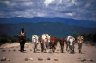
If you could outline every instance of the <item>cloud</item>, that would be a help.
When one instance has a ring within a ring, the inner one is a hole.
[[[3,18],[7,17],[5,18],[10,17],[10,18],[13,17],[23,17],[27,18],[38,17],[60,17],[69,18],[81,20],[91,20],[96,21],[96,1],[94,0],[82,0],[84,1],[80,0],[0,0],[0,18],[5,17]]]
[[[41,12],[43,13],[40,12],[36,13],[36,16],[41,17],[43,17],[47,16],[47,14],[43,12]]]
[[[44,3],[46,6],[47,6],[55,1],[56,0],[45,0]]]
[[[5,4],[9,5],[10,3],[10,1],[4,1]]]
[[[73,16],[73,13],[65,13],[65,15],[72,16]]]

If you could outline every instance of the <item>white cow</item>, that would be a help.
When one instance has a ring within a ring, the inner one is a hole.
[[[32,48],[34,48],[34,52],[36,52],[39,41],[39,39],[38,35],[32,35],[32,42],[34,43],[34,47]]]
[[[70,43],[69,39],[73,36],[70,35],[68,37],[67,35],[66,42],[66,51],[69,51],[69,47]]]
[[[49,48],[50,36],[47,34],[42,34],[42,40],[43,46],[42,50],[46,50],[45,51]]]
[[[74,44],[75,38],[72,36],[68,36],[67,42],[68,40],[69,44],[70,53],[74,53]]]
[[[72,36],[67,36],[66,49],[66,50],[72,52],[70,53],[74,53],[74,44],[75,38]]]

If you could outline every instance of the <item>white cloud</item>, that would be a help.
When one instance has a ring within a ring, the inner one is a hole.
[[[43,17],[47,16],[47,14],[43,12],[37,12],[36,15],[38,17]]]
[[[9,5],[10,3],[10,1],[4,1],[5,4]]]
[[[47,6],[55,1],[56,0],[45,0],[44,3],[46,6]]]
[[[34,17],[33,12],[32,14],[32,9],[31,11],[27,10],[25,11],[16,11],[10,12],[10,15],[13,17],[17,16],[15,17],[21,17],[30,18]]]
[[[20,4],[23,6],[29,6],[33,5],[33,2],[27,1],[29,2],[21,2]]]
[[[59,0],[60,5],[61,4],[63,0]]]
[[[72,3],[75,4],[76,4],[76,1],[75,0],[71,0]]]
[[[26,2],[11,2],[11,4],[9,4],[9,7],[14,7],[12,8],[19,7],[19,8],[22,7],[20,8],[25,7],[31,7],[33,4],[33,2],[28,1]],[[17,8],[17,10],[18,10],[18,9]]]
[[[25,10],[25,11],[15,11],[10,13],[12,17],[13,16],[13,17],[16,16],[16,17],[25,17],[25,18],[32,18],[32,17],[44,17],[48,15],[45,12],[38,11],[39,10],[35,11],[33,9]],[[13,16],[13,15],[15,15]]]
[[[73,16],[73,13],[65,13],[65,15],[72,16]]]

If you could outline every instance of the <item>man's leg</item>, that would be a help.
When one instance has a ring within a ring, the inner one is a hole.
[[[21,50],[23,53],[23,43],[21,43]]]
[[[24,52],[24,48],[25,42],[23,42],[22,49]]]
[[[20,51],[22,51],[22,44],[21,46],[22,43],[20,41]]]

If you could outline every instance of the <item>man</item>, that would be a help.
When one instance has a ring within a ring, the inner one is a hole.
[[[82,44],[84,41],[84,37],[82,36],[78,36],[77,39],[78,47],[79,53],[82,53],[81,48],[82,50]]]
[[[20,47],[20,51],[23,52],[24,51],[24,47],[26,40],[25,31],[24,33],[24,28],[22,28],[19,36]]]

